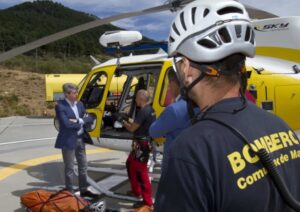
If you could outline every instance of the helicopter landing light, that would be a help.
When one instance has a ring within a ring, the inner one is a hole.
[[[109,31],[111,32],[106,32],[100,37],[99,41],[102,46],[107,47],[118,47],[127,46],[133,44],[133,43],[141,40],[142,38],[142,36],[140,32],[136,31]]]

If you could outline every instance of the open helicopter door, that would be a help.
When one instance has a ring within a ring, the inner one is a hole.
[[[116,67],[114,66],[108,66],[110,67],[98,68],[92,71],[87,77],[85,82],[80,90],[79,97],[80,100],[84,105],[88,113],[95,118],[94,124],[88,129],[89,133],[91,137],[100,137],[100,131],[102,124],[101,120],[103,115],[106,99],[108,95],[109,91],[109,86],[111,83],[114,71]]]

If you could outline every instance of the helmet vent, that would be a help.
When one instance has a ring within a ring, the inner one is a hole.
[[[251,29],[248,25],[247,27],[245,37],[245,41],[249,41],[250,40],[251,30]]]
[[[253,30],[251,30],[251,37],[250,41],[254,46],[254,43],[255,35]]]
[[[196,9],[198,8],[194,7],[192,9],[192,23],[195,24],[195,17]]]
[[[202,46],[210,49],[216,48],[217,46],[215,43],[207,39],[201,39],[203,40],[199,40],[197,43]]]
[[[217,32],[214,32],[212,33],[208,36],[210,40],[211,40],[218,44],[218,45],[222,45],[222,41],[221,41],[220,37]]]
[[[243,14],[243,10],[239,8],[235,7],[227,7],[223,8],[217,11],[218,14],[220,15],[224,15],[232,13],[238,13]]]
[[[206,8],[204,11],[203,16],[204,17],[205,17],[209,14],[210,10]]]
[[[218,32],[222,41],[225,43],[229,43],[231,42],[231,38],[229,33],[227,29],[227,28],[224,27],[220,29],[219,28]]]
[[[173,37],[170,36],[169,38],[169,42],[172,43],[175,41]]]
[[[180,34],[174,22],[172,26],[172,27],[175,32],[179,37],[180,35]]]
[[[184,20],[184,13],[183,12],[180,14],[180,18],[181,24],[184,30],[186,31],[186,26]]]
[[[235,25],[235,30],[237,38],[241,38],[242,26],[240,25]]]

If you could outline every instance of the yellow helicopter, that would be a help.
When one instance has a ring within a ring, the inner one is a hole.
[[[94,116],[96,121],[90,131],[90,133],[93,138],[94,145],[104,147],[122,150],[128,150],[133,136],[127,131],[114,126],[113,112],[125,113],[134,118],[135,111],[134,94],[138,89],[143,88],[149,90],[151,94],[151,102],[158,117],[167,105],[168,83],[167,73],[172,67],[172,62],[164,50],[160,49],[156,54],[130,55],[109,60],[101,64],[98,62],[96,66],[86,75],[79,85],[80,89],[79,99],[84,103],[89,113]],[[246,60],[248,76],[248,90],[256,100],[256,105],[279,116],[283,119],[295,130],[300,130],[300,121],[297,119],[300,114],[300,43],[297,38],[300,28],[300,17],[282,17],[268,19],[254,20],[253,23],[256,31],[257,51],[257,56]],[[136,42],[142,38],[138,31],[116,31],[103,34],[100,39],[101,44],[107,47],[118,44],[115,49],[125,50],[132,49],[127,47],[128,45]],[[66,75],[60,78],[61,82],[55,81],[57,89],[61,89],[62,82],[75,82],[73,77]],[[118,93],[117,99],[112,97],[111,92]],[[121,86],[116,86],[119,79]],[[49,87],[49,83],[45,85]]]

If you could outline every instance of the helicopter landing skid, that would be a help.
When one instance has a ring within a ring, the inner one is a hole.
[[[139,199],[131,196],[125,195],[110,191],[107,187],[100,184],[94,181],[92,178],[88,177],[87,179],[89,184],[96,190],[101,194],[104,195],[108,197],[120,199],[125,200],[133,201],[136,202],[141,200]],[[127,180],[128,179],[126,170],[120,170],[109,168],[89,167],[88,166],[88,171],[96,172],[113,174],[118,176],[118,179],[112,181],[117,181],[117,185]],[[154,168],[155,164],[153,160],[150,159],[148,164],[149,176],[150,180],[153,181],[158,182],[159,178],[160,178],[160,174],[156,173],[153,173]]]

